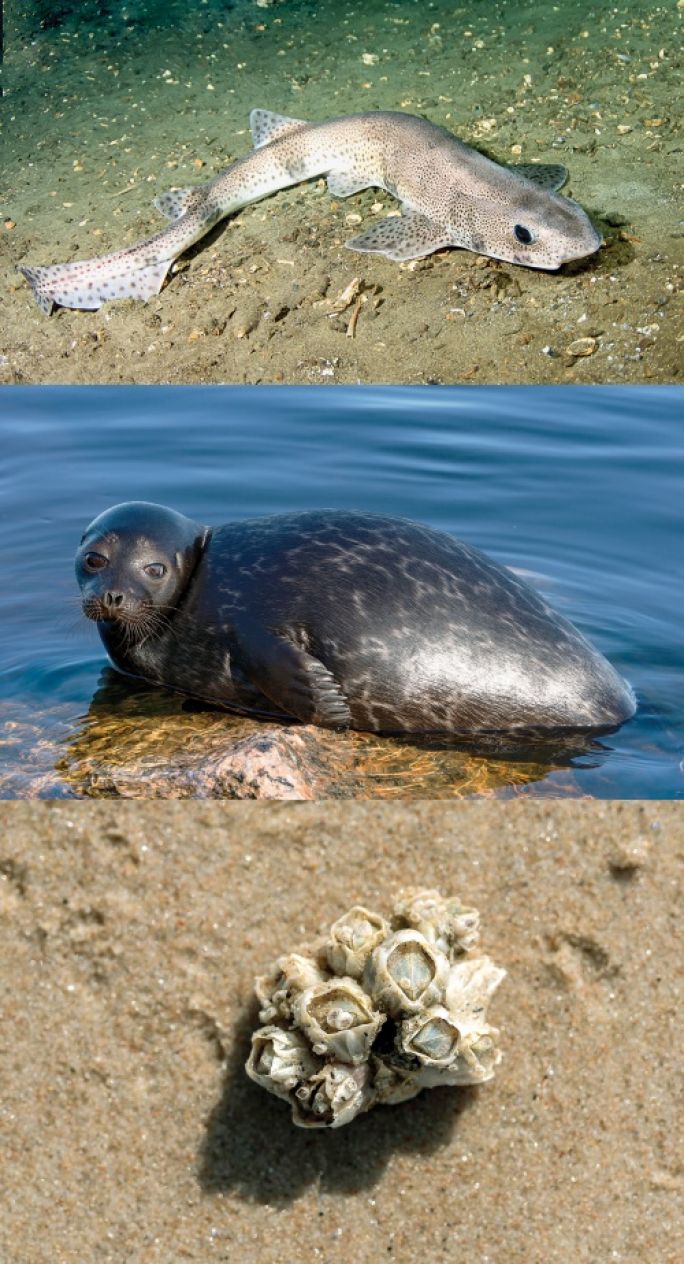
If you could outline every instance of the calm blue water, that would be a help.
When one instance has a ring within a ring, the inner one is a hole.
[[[0,594],[0,702],[3,726],[31,714],[47,738],[65,742],[86,714],[105,660],[96,631],[78,616],[72,556],[85,524],[108,505],[128,499],[158,500],[207,523],[319,506],[354,507],[406,515],[461,536],[532,579],[553,604],[580,627],[632,683],[640,697],[638,718],[574,763],[585,793],[605,797],[679,797],[684,784],[680,764],[684,742],[684,600],[682,396],[675,388],[248,388],[43,388],[6,388],[2,394],[0,477],[3,555]],[[28,754],[12,745],[10,762]]]

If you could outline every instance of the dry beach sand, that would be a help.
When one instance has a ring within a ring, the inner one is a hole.
[[[684,1237],[677,1209],[684,1181],[677,1141],[677,1064],[681,1047],[681,947],[674,922],[682,903],[682,808],[673,804],[286,805],[90,804],[4,804],[0,810],[1,1097],[3,1213],[0,1222],[2,1264],[169,1264],[178,1261],[295,1264],[473,1260],[479,1264],[674,1263],[684,1256]],[[510,972],[490,1009],[506,1054],[496,1079],[478,1090],[434,1090],[403,1106],[380,1108],[335,1134],[294,1131],[287,1107],[250,1083],[241,1071],[251,1022],[251,980],[275,955],[309,937],[358,898],[384,910],[397,887],[416,883],[438,885],[480,907],[484,948]]]
[[[682,361],[674,312],[682,255],[677,193],[681,140],[676,123],[678,5],[641,3],[539,5],[531,0],[505,0],[495,5],[340,3],[225,4],[133,3],[121,7],[87,0],[77,8],[66,2],[40,24],[40,9],[18,7],[8,16],[5,80],[0,278],[4,317],[0,348],[0,378],[9,382],[279,382],[510,383],[675,381]],[[128,300],[91,313],[63,311],[46,320],[16,268],[17,263],[44,264],[86,258],[134,243],[163,226],[151,199],[167,188],[203,182],[250,149],[248,114],[255,105],[314,120],[367,109],[399,109],[427,116],[503,162],[564,161],[571,173],[567,190],[585,205],[607,240],[598,256],[549,275],[453,250],[400,266],[376,256],[352,254],[342,243],[397,205],[389,196],[372,190],[343,201],[331,199],[322,181],[296,187],[240,212],[184,256],[163,292],[145,306]]]

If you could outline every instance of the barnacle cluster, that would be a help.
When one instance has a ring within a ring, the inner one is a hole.
[[[253,1035],[246,1071],[254,1081],[291,1104],[294,1124],[304,1127],[340,1127],[377,1103],[394,1104],[413,1098],[424,1086],[478,1084],[490,1079],[502,1056],[496,1044],[498,1032],[485,1021],[488,1002],[506,973],[478,951],[479,912],[432,890],[409,890],[400,892],[389,920],[361,906],[354,906],[334,923],[328,935],[314,944],[280,957],[270,971],[255,981],[262,1025]]]

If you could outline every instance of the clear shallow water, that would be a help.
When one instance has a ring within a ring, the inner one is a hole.
[[[2,395],[0,478],[3,583],[0,589],[0,702],[6,786],[14,794],[46,792],[31,782],[32,771],[45,771],[81,729],[106,662],[96,631],[79,616],[72,558],[83,528],[100,510],[125,499],[147,499],[164,503],[208,523],[320,506],[353,507],[406,515],[460,536],[528,576],[558,609],[577,624],[631,682],[639,695],[638,718],[570,762],[571,776],[536,771],[531,780],[540,793],[581,793],[606,797],[680,797],[682,790],[681,758],[684,734],[684,658],[680,649],[684,599],[681,511],[684,487],[681,432],[681,394],[675,388],[456,388],[119,388],[7,388]],[[111,696],[113,715],[132,695],[127,684]]]

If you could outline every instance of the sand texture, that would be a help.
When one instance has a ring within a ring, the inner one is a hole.
[[[481,1264],[673,1264],[684,1256],[684,1237],[676,1206],[684,1181],[677,1141],[677,1065],[681,1048],[681,940],[677,942],[684,818],[680,806],[667,804],[245,805],[23,803],[0,808],[1,1043],[0,1058],[3,1212],[0,1222],[0,1259],[8,1264],[169,1264],[177,1261],[312,1264],[473,1260]],[[312,936],[357,899],[386,910],[398,886],[436,884],[481,909],[484,948],[510,972],[490,1008],[506,1055],[494,1081],[477,1090],[435,1089],[402,1106],[380,1108],[334,1134],[293,1130],[287,1107],[249,1082],[241,1069],[254,1017],[251,980],[280,952]]]
[[[526,0],[454,8],[451,3],[303,4],[145,3],[116,6],[66,2],[56,10],[17,9],[8,24],[5,79],[0,280],[3,296],[0,378],[9,382],[272,382],[513,383],[674,381],[682,364],[674,309],[682,255],[677,194],[677,8],[639,3],[545,6]],[[151,199],[168,188],[204,182],[250,149],[248,115],[256,105],[312,121],[379,107],[424,115],[502,162],[561,161],[571,170],[568,191],[584,205],[607,240],[599,255],[553,274],[533,271],[453,249],[406,265],[345,250],[343,242],[398,206],[388,194],[372,190],[343,200],[330,198],[323,180],[299,186],[239,212],[183,257],[165,289],[145,306],[128,299],[92,313],[62,311],[46,319],[15,267],[87,258],[132,244],[163,226]]]

